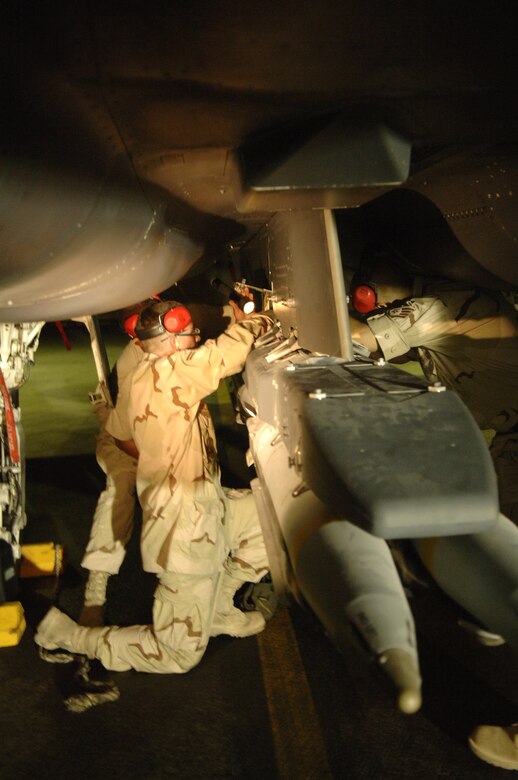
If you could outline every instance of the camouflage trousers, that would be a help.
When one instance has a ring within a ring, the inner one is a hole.
[[[117,574],[124,559],[127,544],[132,534],[136,501],[136,478],[137,462],[118,448],[110,435],[102,428],[97,441],[96,455],[98,463],[107,476],[105,489],[100,494],[95,511],[89,539],[81,565],[86,569]]]
[[[88,655],[99,659],[106,668],[115,671],[135,670],[156,673],[182,673],[188,671],[200,662],[209,641],[218,592],[224,577],[230,577],[237,587],[241,582],[258,582],[268,570],[268,561],[254,499],[250,491],[226,491],[229,507],[226,518],[232,543],[225,562],[215,561],[214,572],[210,575],[163,572],[158,576],[159,582],[154,594],[153,625],[122,627],[113,626],[100,629],[83,629],[87,633]]]

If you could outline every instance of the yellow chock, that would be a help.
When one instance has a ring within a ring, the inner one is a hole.
[[[0,606],[0,647],[10,647],[18,644],[26,628],[26,624],[23,607],[20,602],[6,602]]]
[[[61,573],[63,566],[63,546],[50,542],[44,543],[22,545],[21,550],[20,572],[20,577],[25,578],[43,576],[47,576]]]

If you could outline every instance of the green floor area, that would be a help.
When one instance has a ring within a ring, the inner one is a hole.
[[[97,376],[87,329],[81,323],[65,322],[64,327],[72,348],[67,350],[54,323],[48,323],[43,327],[38,348],[28,382],[20,389],[20,404],[26,440],[27,457],[50,457],[62,455],[79,455],[93,453],[98,426],[88,398],[88,393],[96,388]],[[114,361],[125,344],[125,335],[112,326],[106,329],[105,339],[110,362]]]
[[[28,382],[20,389],[20,403],[26,442],[26,453],[28,458],[67,456],[91,454],[95,452],[95,442],[98,430],[97,419],[91,407],[87,394],[97,386],[97,376],[88,333],[83,324],[65,321],[64,328],[72,349],[67,350],[54,323],[48,323],[44,326]],[[232,424],[233,413],[226,385],[222,382],[218,391],[207,399],[216,427]],[[102,322],[102,330],[110,365],[114,363],[127,342],[127,337],[114,322]]]

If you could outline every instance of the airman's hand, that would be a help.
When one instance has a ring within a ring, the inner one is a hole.
[[[248,317],[244,313],[239,307],[233,300],[229,300],[229,304],[231,307],[233,311],[234,317],[236,322],[240,322]]]

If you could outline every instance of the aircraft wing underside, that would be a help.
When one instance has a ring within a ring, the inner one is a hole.
[[[91,2],[41,4],[21,1],[2,3],[2,99],[0,207],[0,320],[53,319],[111,310],[171,285],[191,269],[204,268],[247,243],[276,211],[322,208],[357,210],[370,231],[378,232],[407,258],[419,257],[425,271],[445,272],[495,287],[516,285],[517,279],[517,99],[514,81],[516,52],[511,3],[484,5],[435,3],[425,10],[406,0],[394,4],[336,2],[235,5],[229,2],[193,8],[181,3]]]

